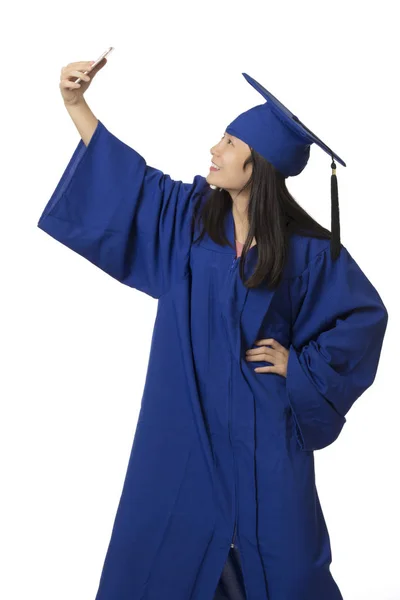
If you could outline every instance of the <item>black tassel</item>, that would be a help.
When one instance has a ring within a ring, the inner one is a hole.
[[[338,199],[338,186],[336,172],[336,164],[332,155],[332,161],[331,166],[332,170],[331,181],[331,240],[330,251],[332,260],[336,260],[339,256],[341,247],[340,236],[339,204]]]

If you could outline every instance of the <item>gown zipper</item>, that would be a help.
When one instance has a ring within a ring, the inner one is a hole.
[[[236,475],[236,466],[234,452],[231,435],[231,416],[232,412],[231,393],[231,375],[230,373],[229,386],[229,419],[228,423],[229,427],[229,439],[231,444],[232,452],[234,467],[234,473],[235,495],[235,512],[234,529],[231,541],[230,547],[235,549],[235,544],[237,525],[237,498]],[[231,273],[234,269],[239,258],[235,256],[231,265],[229,272]]]
[[[234,465],[234,488],[235,492],[234,496],[235,506],[234,529],[231,541],[230,547],[233,548],[235,547],[234,541],[235,542],[237,526],[237,498],[236,475],[236,467],[234,451],[232,442],[231,431],[231,416],[232,412],[231,391],[231,376],[230,374],[229,387],[229,439],[231,444],[233,461]]]

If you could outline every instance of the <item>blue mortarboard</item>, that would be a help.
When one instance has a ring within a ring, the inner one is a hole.
[[[233,120],[226,129],[227,133],[234,135],[252,147],[286,177],[299,174],[307,164],[309,157],[311,144],[315,143],[332,157],[331,194],[331,255],[334,260],[340,253],[340,231],[338,193],[335,158],[341,165],[346,166],[345,162],[312,132],[288,109],[260,84],[247,74],[241,73],[246,79],[267,101],[248,110]]]

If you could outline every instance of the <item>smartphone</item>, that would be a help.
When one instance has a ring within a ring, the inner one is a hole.
[[[114,47],[109,47],[95,62],[90,68],[89,70],[84,72],[86,74],[87,74],[95,67],[96,67],[99,62],[114,50]],[[80,83],[81,79],[82,78],[78,78],[74,83]]]

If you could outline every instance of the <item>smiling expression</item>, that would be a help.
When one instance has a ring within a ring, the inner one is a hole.
[[[252,165],[249,163],[243,171],[243,164],[250,154],[250,147],[240,139],[232,135],[225,132],[220,141],[214,146],[210,150],[212,157],[212,162],[216,164],[220,169],[218,171],[210,170],[206,178],[208,183],[224,189],[230,192],[239,191],[247,182],[252,172]]]

